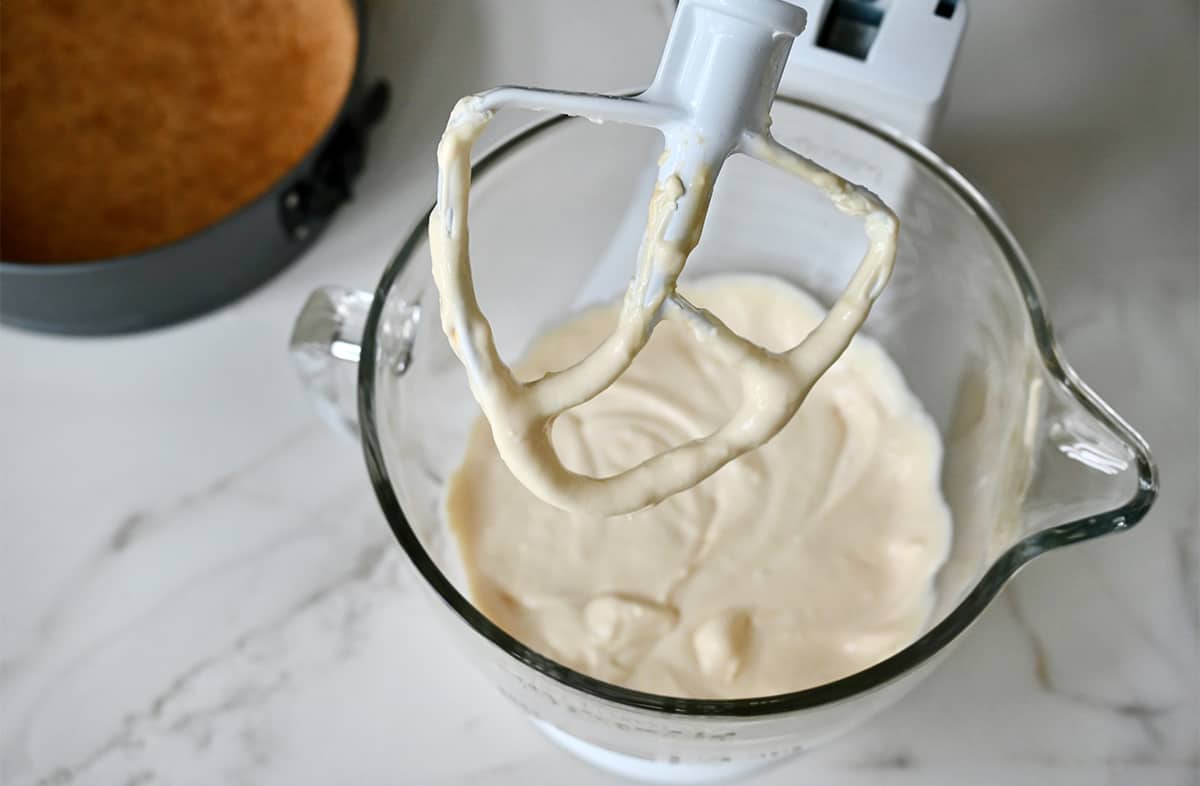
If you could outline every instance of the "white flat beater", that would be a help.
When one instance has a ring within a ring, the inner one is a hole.
[[[568,511],[605,515],[634,512],[692,486],[775,435],[793,416],[812,386],[845,349],[889,279],[894,261],[899,221],[872,192],[850,183],[772,139],[769,111],[794,39],[805,28],[805,11],[783,0],[681,0],[653,84],[635,98],[503,86],[461,99],[453,110],[438,150],[439,172],[437,201],[429,226],[435,280],[441,296],[441,320],[453,349],[466,368],[471,390],[489,421],[500,456],[525,486],[545,501]],[[666,139],[634,275],[627,288],[615,330],[599,347],[575,365],[532,381],[520,382],[498,354],[489,323],[479,309],[472,284],[468,224],[471,146],[496,111],[507,108],[533,109],[658,129]],[[727,157],[741,153],[798,176],[825,192],[839,211],[864,218],[868,247],[854,275],[823,321],[801,343],[784,352],[772,353],[736,334],[711,313],[690,303],[674,289],[688,256],[698,242],[715,182]],[[559,414],[594,398],[625,371],[663,318],[682,321],[732,366],[742,385],[742,402],[730,418],[711,435],[675,446],[625,471],[603,478],[573,472],[562,464],[550,440],[551,425]]]

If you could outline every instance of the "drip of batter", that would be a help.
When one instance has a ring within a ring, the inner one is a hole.
[[[464,459],[448,486],[447,518],[460,543],[474,602],[489,618],[530,647],[598,679],[663,695],[705,698],[756,697],[803,689],[855,673],[902,649],[924,631],[934,599],[932,580],[948,553],[951,517],[939,491],[941,448],[936,428],[881,347],[869,338],[859,337],[813,388],[802,408],[770,443],[731,462],[700,484],[630,516],[563,513],[528,490],[503,461],[487,421],[481,417],[470,434]],[[743,404],[726,361],[713,343],[697,342],[683,323],[664,322],[623,375],[597,397],[556,419],[550,437],[558,455],[571,472],[607,476],[672,446],[708,435]],[[731,329],[774,352],[793,346],[817,326],[824,312],[810,297],[782,282],[764,277],[726,276],[692,284],[685,294],[698,305],[718,310]],[[571,364],[605,339],[621,318],[622,304],[589,310],[538,339],[516,371],[526,381]]]
[[[541,499],[567,511],[612,515],[638,511],[692,487],[738,457],[765,444],[792,419],[814,383],[836,361],[861,326],[890,276],[896,251],[897,219],[874,195],[763,137],[747,138],[746,144],[753,154],[791,172],[825,192],[838,211],[863,217],[868,244],[862,262],[828,316],[774,351],[768,351],[675,291],[675,283],[700,235],[712,187],[712,173],[702,171],[685,184],[677,175],[659,173],[633,278],[618,311],[612,332],[585,358],[536,379],[520,382],[498,354],[488,322],[479,309],[471,280],[468,223],[471,146],[493,115],[476,95],[457,103],[438,148],[439,175],[438,202],[428,221],[434,277],[440,293],[442,326],[454,351],[466,367],[471,389],[490,425],[497,450],[514,475]],[[615,383],[644,348],[660,318],[687,326],[694,340],[727,365],[730,385],[740,389],[740,401],[725,421],[630,466],[607,467],[601,475],[567,467],[556,452],[550,433],[557,417],[590,400]],[[668,240],[667,225],[682,220],[685,225],[677,240]]]

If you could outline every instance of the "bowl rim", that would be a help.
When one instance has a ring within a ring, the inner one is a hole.
[[[776,101],[823,114],[867,133],[895,147],[928,170],[966,202],[1000,248],[1021,291],[1038,349],[1047,372],[1087,411],[1123,439],[1133,452],[1138,484],[1132,496],[1117,508],[1033,532],[1002,553],[974,586],[945,618],[903,649],[868,668],[828,683],[778,695],[738,699],[704,699],[673,697],[629,689],[585,675],[531,649],[493,623],[462,594],[437,567],[410,526],[388,476],[375,416],[376,336],[384,304],[394,282],[425,237],[432,207],[415,225],[380,277],[365,324],[357,387],[363,451],[371,483],[393,533],[420,574],[447,605],[478,634],[522,664],[569,688],[624,707],[676,716],[758,718],[811,709],[875,690],[915,669],[950,644],[974,622],[1009,580],[1032,558],[1054,548],[1130,528],[1143,518],[1158,493],[1158,472],[1143,438],[1084,384],[1063,358],[1041,304],[1043,299],[1028,260],[995,209],[976,188],[932,151],[894,129],[806,100],[779,96]],[[572,118],[560,115],[543,120],[510,135],[473,164],[472,173],[478,177],[535,138]]]

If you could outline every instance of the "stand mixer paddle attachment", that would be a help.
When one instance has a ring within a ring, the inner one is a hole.
[[[789,422],[814,384],[846,349],[889,279],[895,259],[898,219],[876,196],[773,140],[769,113],[793,40],[805,27],[806,12],[782,0],[681,0],[653,84],[637,97],[621,97],[504,86],[461,99],[454,108],[438,148],[439,174],[436,205],[428,223],[434,276],[440,296],[442,325],[454,351],[466,369],[471,390],[489,422],[498,452],[518,480],[541,499],[566,511],[605,515],[632,513],[694,486],[731,461],[767,442]],[[665,141],[633,276],[625,292],[615,329],[595,350],[575,364],[532,381],[520,381],[498,353],[487,318],[481,313],[472,283],[468,223],[471,147],[496,111],[511,108],[531,109],[658,129]],[[676,283],[702,231],[713,188],[726,159],[740,153],[790,173],[825,193],[838,211],[862,218],[868,247],[848,285],[823,320],[804,340],[784,352],[771,352],[735,333],[710,311],[695,306],[676,291]],[[706,437],[679,444],[613,476],[595,477],[566,468],[550,442],[554,418],[598,395],[626,371],[661,319],[678,320],[728,364],[742,385],[741,403],[726,422]]]

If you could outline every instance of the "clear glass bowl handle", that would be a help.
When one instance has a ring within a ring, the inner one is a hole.
[[[372,300],[372,292],[329,286],[313,291],[296,319],[288,350],[304,386],[312,398],[319,413],[335,430],[355,438],[359,437],[359,427],[356,395],[358,364],[366,319]]]

